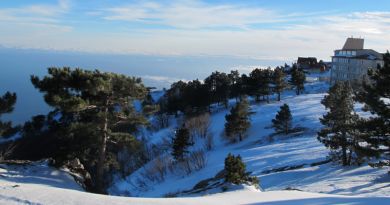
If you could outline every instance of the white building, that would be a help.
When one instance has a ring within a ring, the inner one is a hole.
[[[384,63],[383,58],[383,54],[377,52],[371,49],[364,49],[364,39],[358,38],[348,38],[341,50],[334,50],[334,56],[332,56],[332,61],[331,82],[332,86],[335,82],[342,81],[350,81],[352,84],[357,85],[361,84],[363,80],[367,80],[367,71],[370,69],[376,69],[378,65],[383,66]]]

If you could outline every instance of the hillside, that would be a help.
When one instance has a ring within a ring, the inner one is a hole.
[[[257,104],[253,102],[250,109],[255,113],[251,116],[252,125],[248,132],[248,136],[243,142],[235,144],[228,144],[222,137],[227,110],[222,108],[217,109],[211,116],[211,132],[214,137],[215,148],[207,154],[207,166],[201,170],[188,175],[167,174],[162,182],[156,182],[144,181],[148,185],[141,188],[136,184],[138,179],[144,180],[143,175],[144,169],[141,169],[129,176],[124,180],[120,180],[111,187],[110,194],[115,195],[150,197],[158,197],[190,189],[200,181],[212,177],[224,168],[224,159],[228,153],[240,154],[247,165],[247,169],[260,179],[261,188],[266,191],[290,189],[295,189],[310,192],[349,195],[380,196],[387,196],[390,192],[390,178],[385,169],[373,169],[366,164],[362,166],[343,167],[337,164],[330,163],[320,164],[325,162],[329,152],[317,139],[317,133],[321,127],[319,119],[326,111],[320,102],[323,98],[328,87],[326,83],[318,81],[317,75],[310,75],[308,79],[305,94],[298,96],[292,91],[285,91],[281,102],[261,103]],[[271,122],[280,106],[285,103],[289,104],[292,113],[294,126],[304,128],[303,131],[287,136],[274,136],[271,140],[269,136],[275,131],[271,127]],[[170,129],[165,129],[151,135],[150,139],[155,143],[167,136],[174,130],[174,125]],[[360,110],[361,105],[356,105],[356,109],[360,115],[368,115]],[[290,169],[291,166],[293,170],[285,171],[279,171],[285,169]]]
[[[146,204],[200,204],[236,204],[276,204],[274,205],[294,204],[377,204],[375,205],[388,204],[390,197],[350,197],[337,195],[321,194],[296,191],[273,191],[261,192],[252,187],[244,186],[235,187],[234,191],[199,197],[171,198],[145,198],[123,197],[101,195],[84,192],[73,180],[71,176],[65,172],[48,167],[45,162],[40,162],[27,165],[10,165],[12,166],[1,165],[0,172],[0,204],[6,204],[10,205],[17,204],[83,204],[88,205],[111,204],[115,205],[126,204],[137,204],[141,205]]]
[[[206,153],[207,159],[206,166],[202,169],[188,174],[166,173],[161,181],[151,181],[144,178],[145,168],[141,168],[124,179],[118,178],[109,190],[110,196],[98,195],[84,192],[67,172],[48,167],[45,163],[39,163],[23,166],[9,166],[3,165],[0,169],[0,204],[55,204],[59,203],[76,204],[199,204],[200,200],[204,204],[351,204],[388,204],[390,191],[390,179],[386,169],[374,169],[365,164],[361,166],[342,167],[327,160],[328,150],[315,138],[321,126],[319,119],[326,111],[320,102],[323,98],[328,87],[326,83],[318,81],[317,76],[310,76],[306,85],[305,94],[296,97],[293,91],[285,91],[281,102],[271,101],[271,104],[251,102],[251,125],[247,137],[241,143],[229,144],[222,138],[227,109],[215,106],[212,113],[210,131],[214,137],[214,148]],[[220,187],[193,194],[179,194],[186,190],[191,190],[198,182],[215,176],[224,166],[224,159],[228,153],[240,154],[247,166],[247,170],[260,179],[261,191],[249,186],[238,186],[232,187],[224,194]],[[271,127],[271,122],[280,106],[285,103],[289,104],[292,113],[294,126],[298,127],[300,131],[287,136],[279,135],[273,135],[274,131]],[[147,134],[150,143],[157,145],[171,136],[176,124],[175,120],[169,128]],[[185,196],[182,198],[144,198],[147,197],[162,197],[167,195]],[[361,115],[369,115],[361,111],[361,105],[356,105],[357,112]],[[138,186],[141,179],[144,186]],[[231,100],[229,105],[233,105],[235,101]],[[152,161],[144,167],[151,166]],[[202,146],[196,143],[194,147]]]

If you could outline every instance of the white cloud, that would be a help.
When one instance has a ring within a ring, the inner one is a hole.
[[[13,8],[6,8],[0,9],[0,23],[10,23],[26,25],[28,24],[34,27],[34,25],[41,27],[46,25],[49,27],[60,27],[60,16],[68,12],[70,7],[70,4],[68,0],[60,0],[55,4],[35,4],[21,7]],[[25,31],[28,32],[28,30]]]
[[[158,89],[165,88],[169,88],[172,83],[176,82],[182,80],[180,81],[188,82],[188,80],[184,79],[177,78],[164,76],[145,75],[144,75],[142,76],[140,76],[146,85],[147,84],[148,86],[157,87]]]
[[[84,13],[91,20],[85,22],[81,20],[77,22],[78,26],[64,25],[61,16],[70,10],[70,4],[66,1],[60,1],[54,5],[38,5],[16,8],[12,11],[0,8],[0,27],[5,29],[0,30],[0,43],[9,46],[110,53],[169,55],[197,55],[234,56],[262,60],[275,60],[291,62],[299,56],[314,56],[328,61],[334,49],[341,48],[346,38],[352,35],[366,38],[366,47],[383,52],[389,48],[390,36],[385,34],[390,33],[390,12],[375,12],[371,11],[347,13],[322,12],[308,13],[289,13],[257,7],[233,4],[212,5],[191,0],[180,0],[166,4],[141,1],[112,8],[86,9]],[[130,26],[134,22],[146,24],[154,28],[144,27]],[[277,23],[278,29],[262,25],[271,23]],[[47,12],[44,8],[50,6],[55,8],[53,13]],[[92,23],[98,31],[86,31]],[[166,29],[157,25],[164,25],[172,28]],[[104,30],[106,25],[110,25],[110,29]],[[115,24],[109,24],[114,21],[120,21]],[[256,27],[251,24],[261,24]]]
[[[228,5],[211,5],[199,2],[200,1],[173,1],[169,4],[149,3],[136,3],[123,6],[110,8],[106,10],[109,14],[103,17],[105,20],[118,20],[134,22],[142,22],[152,24],[159,24],[179,28],[191,29],[221,27],[231,27],[246,28],[249,24],[265,22],[274,22],[276,17],[272,11],[259,8],[252,8],[240,6]]]

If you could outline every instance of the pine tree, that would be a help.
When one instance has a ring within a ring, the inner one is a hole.
[[[341,158],[343,166],[350,165],[352,162],[352,157],[358,153],[354,153],[355,148],[358,144],[358,140],[355,136],[355,128],[358,117],[354,110],[353,92],[349,82],[339,82],[330,88],[328,95],[325,96],[321,103],[329,110],[320,120],[324,126],[318,134],[318,140],[331,150],[335,161]]]
[[[270,86],[272,79],[272,72],[270,68],[266,69],[265,70],[256,68],[250,74],[250,94],[256,97],[256,101],[260,101],[260,97],[263,97],[263,101],[266,96],[267,102],[269,102],[269,96],[271,93],[271,86]]]
[[[301,93],[304,89],[304,83],[306,79],[306,77],[304,71],[301,69],[299,69],[294,65],[291,72],[291,78],[290,82],[296,89],[296,94],[298,95],[302,94]]]
[[[41,79],[36,76],[31,76],[31,80],[34,86],[43,93],[46,102],[60,112],[61,119],[58,121],[68,127],[67,136],[70,138],[76,138],[93,137],[95,140],[86,147],[78,147],[85,152],[89,150],[96,154],[91,154],[88,161],[94,162],[95,166],[94,173],[94,179],[96,191],[100,193],[105,193],[104,174],[111,163],[114,163],[112,156],[107,153],[108,143],[113,144],[117,144],[121,143],[126,144],[138,142],[131,133],[135,131],[137,126],[146,124],[147,122],[143,115],[137,112],[133,105],[133,100],[143,100],[147,94],[147,90],[142,84],[141,79],[117,74],[104,72],[83,70],[78,68],[73,70],[69,68],[48,68],[48,75]]]
[[[286,84],[285,77],[286,75],[281,68],[276,68],[273,73],[273,78],[274,90],[278,95],[278,101],[282,100],[281,99],[281,94],[286,87],[287,87],[287,82]]]
[[[363,91],[359,95],[359,101],[364,102],[364,111],[370,111],[373,115],[368,119],[361,119],[360,130],[360,137],[367,145],[361,148],[365,156],[372,157],[370,156],[383,157],[380,161],[371,165],[378,167],[386,166],[390,168],[390,55],[388,51],[387,53],[383,55],[384,61],[384,67],[377,66],[379,67],[375,70],[369,70],[368,74],[369,78],[369,81],[363,83]]]
[[[188,147],[194,145],[192,144],[194,143],[190,142],[190,133],[188,129],[187,129],[184,124],[182,127],[177,129],[175,135],[175,136],[172,141],[172,155],[176,161],[181,161],[185,158],[185,154],[188,153]]]
[[[242,141],[243,137],[243,136],[246,131],[250,126],[249,115],[249,103],[246,97],[244,97],[241,101],[236,104],[230,111],[230,114],[226,115],[225,117],[226,121],[225,126],[225,133],[228,138],[233,142],[235,142],[237,137],[238,137],[239,141]]]
[[[230,153],[229,153],[227,157],[225,159],[225,164],[224,168],[225,172],[225,181],[231,183],[236,184],[240,184],[246,181],[248,177],[248,175],[246,172],[246,167],[244,163],[242,161],[241,155],[235,156]]]
[[[228,104],[227,103],[228,101],[230,89],[230,80],[227,74],[222,72],[223,73],[216,71],[209,76],[204,80],[204,82],[208,90],[209,94],[211,98],[210,102],[213,103],[223,103],[227,108]]]
[[[151,91],[152,89],[156,89],[153,87],[148,87],[147,90],[147,94],[145,98],[142,103],[143,113],[147,116],[149,116],[153,114],[158,112],[160,108],[159,107],[159,106],[154,100],[152,96]]]
[[[230,93],[230,97],[238,99],[239,97],[240,99],[242,94],[241,89],[241,84],[242,84],[239,72],[236,70],[232,70],[228,75],[228,77],[230,81],[230,89],[229,87]]]
[[[280,111],[276,114],[275,119],[272,120],[273,126],[275,129],[275,131],[279,133],[282,132],[287,135],[290,131],[292,127],[292,116],[288,105],[286,104],[284,104],[284,105],[280,107]]]
[[[12,112],[14,108],[14,106],[16,102],[17,97],[15,93],[6,92],[3,96],[0,97],[0,118],[1,116],[1,115]],[[17,130],[17,128],[15,128],[12,126],[12,122],[4,122],[0,121],[0,137],[8,137],[13,135]]]

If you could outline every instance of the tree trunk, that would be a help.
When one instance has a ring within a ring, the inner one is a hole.
[[[347,161],[347,152],[346,147],[344,144],[342,147],[342,160],[343,166],[345,166],[349,165]]]
[[[349,150],[347,161],[348,165],[351,165],[352,157],[352,152],[353,151]]]
[[[239,140],[241,143],[242,139],[242,135],[243,134],[239,133]]]
[[[285,134],[287,135],[289,131],[287,122],[286,121],[285,128]]]
[[[103,129],[102,141],[99,148],[99,153],[97,165],[97,172],[96,177],[97,185],[96,183],[97,189],[97,191],[104,194],[105,193],[104,186],[104,178],[103,180],[104,174],[104,165],[106,153],[106,147],[108,135],[108,106],[106,106],[104,113],[105,111],[105,113]]]

